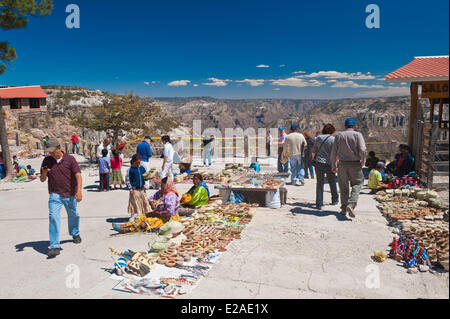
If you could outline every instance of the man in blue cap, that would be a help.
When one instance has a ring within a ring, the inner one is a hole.
[[[340,190],[341,204],[341,212],[344,216],[348,213],[350,217],[355,217],[354,212],[364,180],[364,176],[362,170],[367,155],[367,151],[364,139],[361,133],[355,131],[356,127],[356,121],[352,117],[345,120],[345,126],[346,130],[336,134],[330,157],[332,171],[338,174],[338,182]],[[351,195],[350,193],[349,184],[351,187]]]
[[[291,127],[291,132],[286,138],[283,150],[281,161],[283,163],[287,163],[288,159],[291,167],[291,185],[296,185],[297,179],[298,178],[301,186],[305,185],[304,178],[305,173],[304,168],[302,161],[302,154],[307,144],[303,134],[299,133],[299,129],[298,125],[294,124]]]
[[[152,156],[152,153],[150,143],[152,140],[150,136],[146,136],[142,142],[138,144],[136,152],[140,157],[141,161],[141,166],[143,166],[147,173],[150,169],[149,158],[153,157]],[[150,181],[146,181],[144,186],[148,189],[150,186]]]
[[[279,137],[278,146],[278,165],[277,165],[279,173],[287,173],[289,168],[289,161],[288,161],[284,164],[281,163],[281,156],[283,151],[283,147],[287,136],[284,126],[280,126],[278,130]]]

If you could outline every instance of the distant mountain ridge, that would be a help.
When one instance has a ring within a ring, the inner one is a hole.
[[[347,117],[353,117],[357,120],[358,128],[363,134],[367,141],[406,141],[409,118],[409,97],[364,98],[352,99],[320,99],[222,99],[210,97],[158,97],[156,98],[146,98],[162,108],[166,112],[181,122],[184,126],[191,127],[194,120],[202,120],[202,130],[210,127],[217,128],[223,132],[227,128],[253,128],[270,127],[274,128],[283,125],[288,126],[293,123],[299,124],[301,129],[314,132],[321,129],[325,123],[332,123],[339,130],[343,130],[343,123]],[[50,108],[63,109],[67,107],[88,107],[93,104],[103,102],[107,95],[105,92],[80,88],[49,86],[51,87],[43,87],[49,96],[49,102]]]

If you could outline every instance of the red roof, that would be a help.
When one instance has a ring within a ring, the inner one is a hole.
[[[386,82],[414,82],[437,81],[449,81],[449,56],[437,56],[435,57],[416,57],[408,64],[385,76]]]
[[[40,86],[28,86],[24,87],[16,87],[4,88],[0,88],[0,98],[47,98],[47,96]]]

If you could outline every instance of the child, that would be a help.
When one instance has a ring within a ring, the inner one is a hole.
[[[383,162],[379,162],[376,164],[376,168],[372,169],[370,172],[368,182],[368,187],[372,190],[372,194],[378,191],[379,189],[383,188],[387,188],[388,186],[384,183],[381,181],[383,180],[381,172],[384,170],[385,165]]]
[[[123,179],[122,172],[121,173],[122,158],[121,158],[118,150],[114,149],[113,151],[112,149],[113,158],[111,158],[111,167],[112,171],[111,176],[111,184],[114,185],[114,189],[117,189],[117,185],[119,185],[121,190],[122,189],[122,185],[126,184],[125,183]]]
[[[109,191],[110,189],[109,185],[110,179],[110,174],[111,162],[109,157],[108,156],[108,150],[103,148],[102,152],[102,156],[98,161],[99,165],[100,185],[100,192],[105,191]]]
[[[32,165],[28,165],[27,168],[28,177],[29,176],[34,176],[35,172],[35,170],[30,166]]]
[[[128,170],[126,176],[126,183],[130,191],[129,201],[128,206],[128,212],[131,216],[130,218],[130,222],[133,221],[141,215],[151,212],[150,206],[146,196],[145,187],[145,182],[143,178],[143,175],[146,171],[144,167],[139,165],[141,164],[140,157],[138,154],[134,154],[131,160],[131,166]]]

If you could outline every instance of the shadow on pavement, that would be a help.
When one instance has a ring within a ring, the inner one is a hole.
[[[38,241],[34,242],[30,242],[19,244],[15,246],[16,250],[16,252],[20,252],[24,251],[24,249],[29,247],[34,249],[37,252],[47,256],[47,255],[49,248],[49,241]],[[65,240],[60,242],[61,245],[67,243],[71,242],[72,244],[73,240]]]
[[[89,185],[82,188],[85,190],[96,189],[100,188],[99,187],[98,185]]]
[[[129,220],[129,218],[124,217],[122,218],[109,218],[105,221],[107,222],[112,223],[127,223]]]
[[[289,211],[293,214],[298,214],[313,215],[319,217],[324,217],[332,215],[336,217],[337,220],[342,221],[350,221],[352,220],[348,218],[339,213],[332,211],[322,210],[318,210],[315,208],[315,204],[295,203],[294,203],[290,205],[297,206]]]

